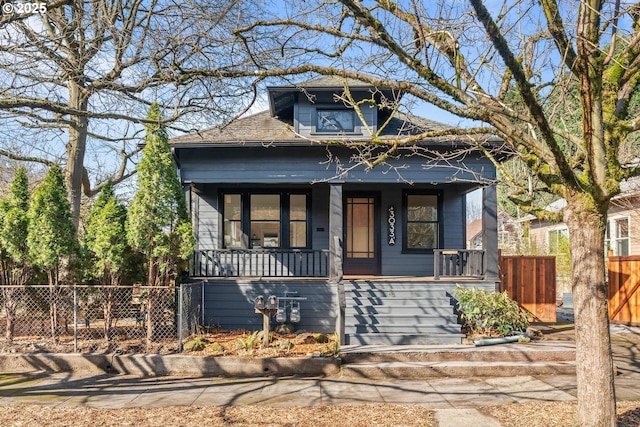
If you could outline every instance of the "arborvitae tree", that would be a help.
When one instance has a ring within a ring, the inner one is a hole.
[[[146,144],[143,150],[143,156],[137,168],[138,189],[132,201],[127,217],[127,237],[132,248],[143,253],[147,264],[147,338],[147,344],[157,340],[166,297],[168,293],[166,288],[174,286],[177,275],[182,270],[193,251],[195,243],[191,225],[187,214],[186,203],[183,190],[178,179],[165,128],[161,123],[161,116],[158,105],[153,104],[148,114],[148,119],[158,123],[146,126]]]
[[[17,308],[23,294],[24,287],[33,275],[33,270],[26,241],[27,237],[29,220],[27,215],[30,197],[28,179],[25,168],[20,167],[17,171],[10,188],[9,195],[0,204],[0,276],[1,284],[9,287],[2,287],[2,298],[6,319],[6,331],[5,336],[8,343],[13,341]]]
[[[27,245],[34,265],[47,274],[50,292],[50,309],[52,338],[57,344],[58,336],[58,311],[60,299],[60,287],[70,264],[70,260],[77,251],[78,246],[76,238],[76,232],[73,224],[70,204],[67,198],[63,173],[59,166],[53,165],[48,172],[43,182],[35,191],[28,212],[29,224],[27,238]]]
[[[104,325],[104,337],[108,341],[110,337],[112,324],[112,316],[114,301],[114,294],[122,283],[122,279],[126,269],[127,259],[131,254],[127,241],[125,227],[127,211],[125,207],[118,202],[114,194],[112,185],[109,181],[102,189],[91,210],[85,233],[85,246],[88,252],[89,268],[89,274],[100,282],[103,303]]]

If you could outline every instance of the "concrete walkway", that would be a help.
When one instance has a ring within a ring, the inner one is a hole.
[[[437,378],[425,380],[367,380],[347,378],[262,378],[240,379],[162,377],[140,377],[128,375],[85,375],[38,372],[0,375],[0,405],[14,405],[31,404],[57,407],[122,408],[177,406],[206,407],[211,406],[260,405],[279,407],[337,405],[351,405],[367,403],[416,404],[435,410],[440,427],[492,427],[501,425],[496,420],[479,412],[477,407],[540,401],[575,401],[575,376],[460,378]],[[640,375],[627,375],[616,379],[617,392],[620,400],[640,400],[640,391],[637,386]]]
[[[237,379],[159,377],[144,378],[122,375],[80,376],[57,373],[53,374],[33,374],[6,374],[0,376],[0,405],[29,404],[42,404],[52,406],[75,406],[108,408],[153,407],[170,405],[192,406],[265,405],[279,407],[337,405],[371,403],[416,404],[435,409],[470,408],[519,402],[550,400],[563,401],[575,399],[575,379],[571,377],[537,378],[528,376],[497,378],[442,378],[426,380],[371,380],[332,378],[271,378]],[[640,390],[637,395],[640,400]]]

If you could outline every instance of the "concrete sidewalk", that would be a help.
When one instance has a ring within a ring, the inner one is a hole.
[[[84,355],[23,355],[24,367],[5,355],[0,366],[0,371],[13,372],[0,374],[0,406],[31,404],[55,407],[118,408],[148,408],[174,406],[200,407],[256,405],[279,407],[340,405],[355,405],[368,403],[413,404],[434,410],[439,427],[501,427],[495,418],[483,414],[479,409],[486,406],[545,401],[574,401],[576,394],[576,375],[553,374],[549,375],[531,373],[513,376],[456,376],[424,378],[386,377],[381,379],[350,377],[344,373],[333,373],[335,367],[324,362],[316,368],[325,375],[303,378],[296,375],[298,370],[309,370],[309,363],[318,362],[315,358],[295,362],[292,376],[268,376],[273,372],[282,374],[282,366],[258,361],[256,367],[242,366],[242,372],[267,374],[251,378],[225,378],[205,376],[214,372],[209,364],[191,362],[186,366],[196,372],[191,376],[139,376],[130,373],[186,372],[183,356],[168,357],[142,355],[121,358],[118,365],[110,355],[109,365],[129,374],[105,374],[102,358]],[[640,401],[640,329],[612,325],[614,358],[618,374],[615,378],[616,396],[619,401]],[[485,363],[480,356],[489,351],[515,351],[529,356],[531,363],[537,351],[550,356],[573,346],[571,324],[545,330],[546,341],[519,346],[501,346],[491,349],[457,347],[459,353],[469,353],[469,361],[479,365]],[[345,353],[369,353],[372,364],[379,363],[376,353],[408,354],[409,358],[420,353],[442,354],[443,349],[433,345],[423,348],[413,346],[351,348],[343,349]],[[217,359],[215,368],[228,374],[236,367]],[[230,360],[236,364],[248,365],[247,361]]]
[[[36,373],[0,374],[0,405],[14,405],[31,404],[57,407],[118,408],[148,408],[170,406],[190,406],[197,407],[218,406],[263,405],[277,407],[338,405],[354,405],[367,403],[416,404],[435,410],[440,427],[454,426],[493,427],[501,426],[496,420],[479,412],[479,407],[517,403],[548,401],[575,401],[575,376],[534,376],[471,378],[438,378],[422,380],[368,380],[336,377],[322,378],[253,378],[240,379],[157,377],[142,377],[127,375],[83,375],[64,373]],[[626,375],[615,379],[619,400],[640,400],[640,391],[637,386],[640,375]]]

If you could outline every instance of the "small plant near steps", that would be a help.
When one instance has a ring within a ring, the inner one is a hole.
[[[316,333],[301,331],[283,334],[271,330],[268,349],[262,347],[264,334],[262,330],[258,331],[238,330],[216,330],[197,336],[192,336],[183,344],[183,351],[193,356],[233,356],[257,358],[266,357],[334,357],[338,356],[340,352],[339,336],[336,334]]]
[[[487,336],[492,337],[506,337],[525,333],[533,316],[509,297],[506,292],[493,292],[481,289],[472,288],[468,289],[458,285],[453,292],[453,296],[457,301],[457,309],[460,313],[463,327],[469,337]]]

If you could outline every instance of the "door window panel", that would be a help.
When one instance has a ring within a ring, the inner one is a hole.
[[[374,258],[375,254],[374,237],[374,198],[347,198],[347,212],[348,232],[346,246],[346,255],[350,258]]]

